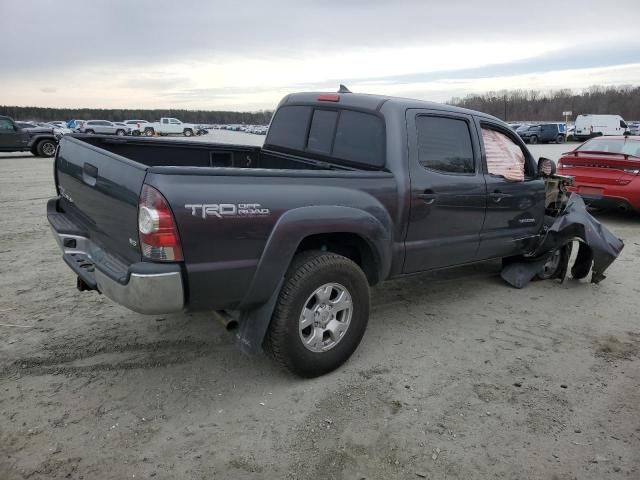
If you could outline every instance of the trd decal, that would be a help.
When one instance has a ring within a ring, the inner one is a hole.
[[[258,216],[266,216],[270,215],[270,209],[261,207],[261,204],[255,203],[249,203],[245,204],[185,204],[185,208],[191,211],[191,215],[205,219],[209,217],[224,218],[255,217]]]

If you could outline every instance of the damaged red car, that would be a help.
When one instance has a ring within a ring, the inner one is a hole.
[[[640,138],[636,138],[624,136],[596,137],[581,145],[571,152],[563,154],[558,163],[558,174],[574,177],[574,184],[567,189],[580,195],[587,205],[600,208],[640,211]]]

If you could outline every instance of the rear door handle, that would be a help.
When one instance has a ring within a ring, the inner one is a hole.
[[[419,193],[415,196],[418,198],[428,205],[429,205],[433,204],[437,196],[432,190],[428,189],[421,193]]]

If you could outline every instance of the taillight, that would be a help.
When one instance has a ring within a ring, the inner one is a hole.
[[[144,184],[140,198],[138,213],[138,223],[140,243],[143,256],[154,261],[183,261],[183,256],[179,236],[172,212],[166,200],[159,191],[152,187]]]

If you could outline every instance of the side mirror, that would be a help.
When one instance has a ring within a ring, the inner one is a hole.
[[[550,177],[556,173],[556,164],[550,159],[544,157],[540,157],[538,163],[538,177]]]

